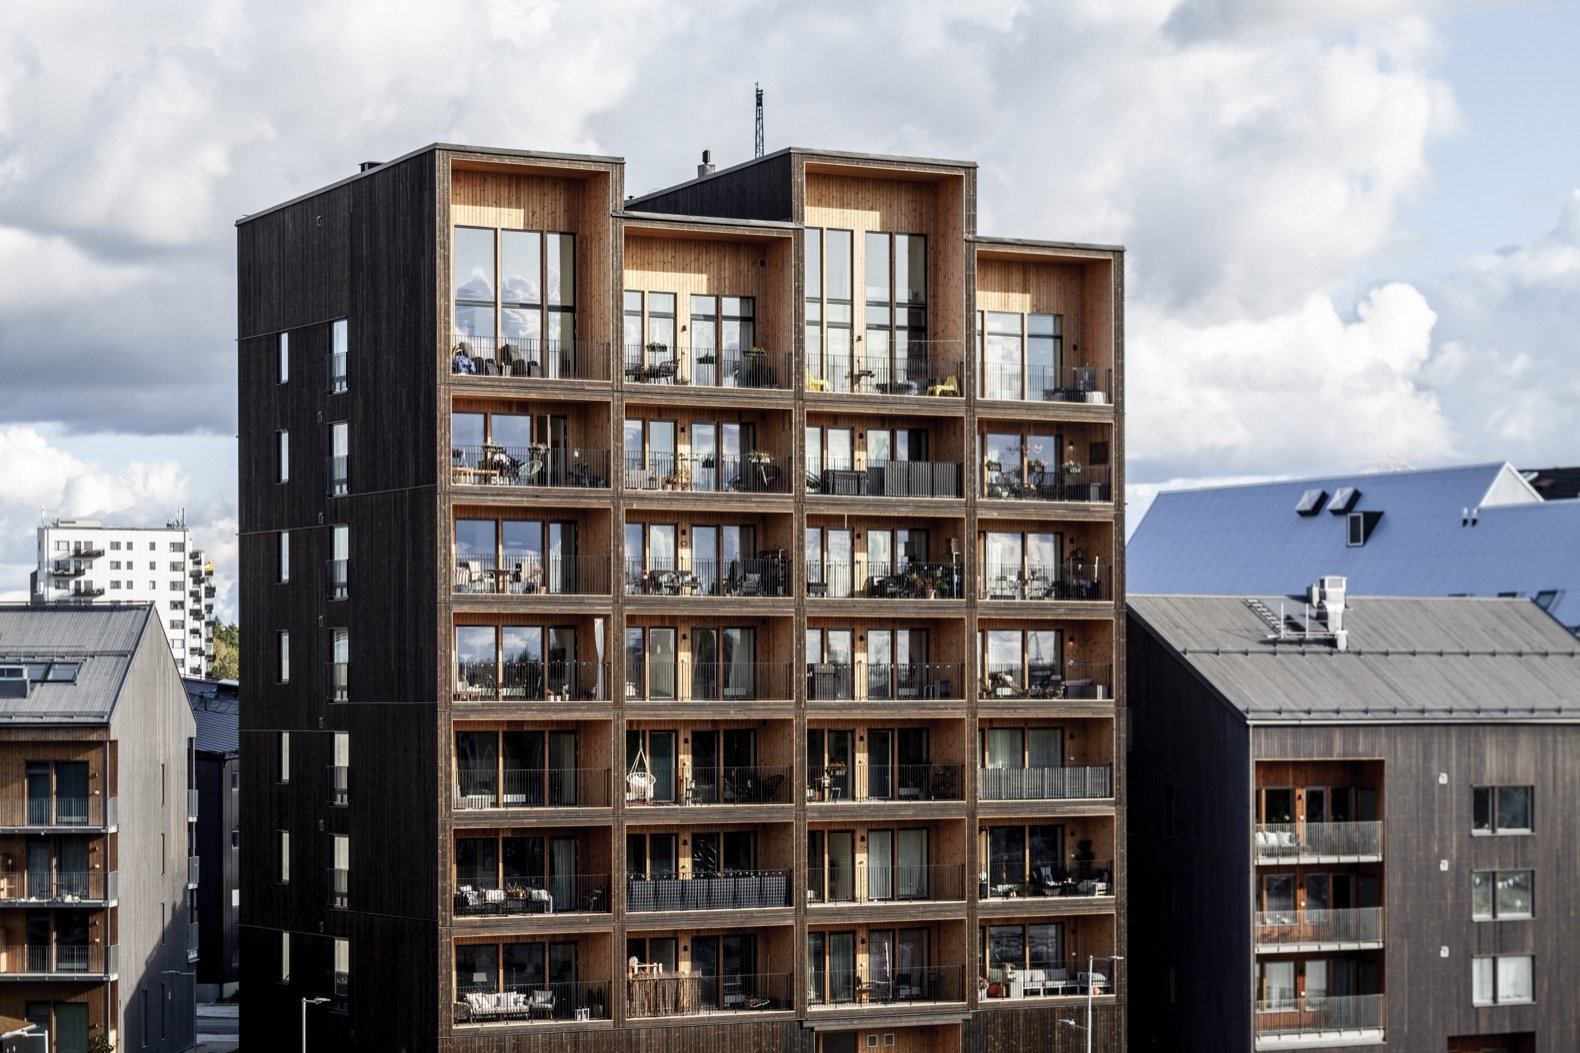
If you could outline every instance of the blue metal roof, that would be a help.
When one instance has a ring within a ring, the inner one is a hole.
[[[1507,463],[1442,469],[1355,475],[1160,493],[1127,546],[1126,590],[1137,593],[1220,595],[1297,595],[1322,575],[1345,575],[1351,594],[1376,596],[1515,595],[1532,598],[1548,590],[1558,593],[1548,611],[1570,629],[1580,626],[1580,500],[1543,501]],[[1346,485],[1361,491],[1351,511],[1383,513],[1364,545],[1350,547],[1346,516],[1330,514],[1325,504],[1315,515],[1299,516],[1294,509],[1306,490],[1323,489],[1330,496]]]

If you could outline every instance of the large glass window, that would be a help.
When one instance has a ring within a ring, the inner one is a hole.
[[[1502,871],[1477,871],[1472,873],[1472,916],[1477,920],[1528,918],[1533,915],[1533,872],[1529,870],[1506,870]]]
[[[452,368],[456,373],[516,376],[574,376],[575,292],[575,236],[568,233],[455,227],[453,242],[453,272],[455,352]]]
[[[807,336],[806,364],[808,374],[822,385],[822,390],[849,391],[853,369],[853,232],[848,230],[820,230],[810,227],[806,232],[805,246],[807,271],[805,324]],[[820,248],[824,267],[820,283],[816,278]]]
[[[979,335],[982,371],[982,395],[991,399],[1039,401],[1058,397],[1061,390],[1070,385],[1063,384],[1062,347],[1062,315],[1048,314],[986,311],[981,313]]]
[[[1530,1002],[1534,996],[1533,971],[1533,957],[1529,955],[1478,956],[1473,959],[1473,1003],[1479,1005]]]
[[[1533,786],[1483,786],[1473,788],[1473,832],[1528,834],[1533,828]]]

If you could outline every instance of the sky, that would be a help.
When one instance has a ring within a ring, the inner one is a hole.
[[[1126,245],[1127,513],[1132,528],[1159,487],[1497,459],[1528,467],[1580,462],[1570,427],[1580,392],[1572,348],[1580,328],[1580,63],[1580,5],[1449,0],[1029,0],[1025,2],[757,0],[448,0],[6,0],[0,21],[0,599],[24,599],[40,516],[93,516],[126,526],[160,523],[184,510],[197,542],[217,560],[218,614],[235,617],[236,509],[234,220],[433,141],[625,156],[628,194],[690,179],[703,148],[723,167],[751,156],[754,81],[765,89],[767,148],[798,146],[976,160],[981,233]]]

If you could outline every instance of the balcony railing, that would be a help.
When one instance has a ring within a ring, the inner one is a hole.
[[[792,973],[766,973],[722,976],[691,973],[643,973],[629,976],[625,982],[627,1002],[627,1017],[634,1019],[793,1008]]]
[[[339,765],[331,765],[327,767],[329,789],[328,803],[333,806],[345,806],[349,804],[349,766]]]
[[[348,471],[348,456],[331,456],[326,459],[326,473],[327,491],[330,496],[344,496],[349,492]]]
[[[1253,836],[1254,852],[1258,863],[1381,858],[1383,850],[1383,831],[1381,821],[1359,822],[1316,822],[1276,824],[1257,824]]]
[[[829,970],[826,976],[826,991],[809,991],[809,1002],[812,1007],[866,1004],[961,1002],[965,1001],[964,966],[950,965],[898,970],[866,977],[861,971]]]
[[[329,600],[344,600],[348,598],[348,575],[349,561],[342,559],[325,560],[326,580],[326,592]]]
[[[117,798],[89,797],[33,797],[18,795],[0,795],[0,828],[101,828],[115,825],[117,821]]]
[[[626,910],[633,912],[697,910],[727,910],[790,907],[791,872],[784,870],[736,872],[686,878],[672,877],[627,877]]]
[[[540,982],[532,985],[459,984],[454,1008],[456,1025],[487,1024],[497,1022],[563,1022],[610,1019],[609,985],[604,982]]]
[[[1254,1023],[1255,1034],[1260,1037],[1309,1035],[1379,1031],[1384,1028],[1386,1017],[1385,996],[1381,994],[1338,996],[1297,996],[1291,989],[1281,997],[1257,1001]]]
[[[673,772],[632,772],[626,779],[625,801],[628,807],[753,804],[788,804],[791,800],[788,767],[759,765],[694,769],[688,782],[678,782]]]
[[[482,446],[455,447],[452,451],[452,479],[458,484],[522,487],[609,488],[611,456],[607,450],[584,448],[535,446],[513,447],[486,444]]]
[[[849,496],[905,498],[959,498],[963,496],[963,464],[959,462],[909,461],[889,461],[862,468],[841,469],[831,468],[806,476],[805,484],[807,493],[841,497]]]
[[[1112,670],[1108,664],[1067,662],[1062,670],[1054,663],[1014,663],[989,665],[979,690],[983,701],[1005,701],[1021,699],[1039,699],[1100,700],[1112,698]]]
[[[690,347],[672,348],[665,345],[626,344],[624,348],[623,364],[625,381],[636,384],[678,384],[702,387],[761,389],[788,389],[791,375],[788,356],[736,348]]]
[[[806,668],[808,701],[862,700],[873,701],[895,701],[964,698],[964,667],[959,663],[880,663],[865,662],[857,664],[837,663],[811,663]]]
[[[189,822],[197,821],[199,814],[201,797],[199,789],[194,788],[187,789],[187,817]]]
[[[978,875],[978,897],[983,900],[1011,899],[1032,896],[1105,896],[1114,894],[1112,861],[1092,859],[1033,866],[1029,873],[1008,873],[1001,870],[991,870]]]
[[[625,466],[625,489],[630,490],[691,492],[738,492],[784,494],[790,493],[786,459],[767,451],[761,456],[750,455],[702,456],[649,452],[645,459],[633,456],[627,458]]]
[[[609,557],[592,555],[551,556],[546,559],[538,552],[525,553],[506,553],[501,561],[491,557],[465,556],[457,561],[454,584],[455,591],[461,593],[528,595],[608,595],[610,590]]]
[[[0,974],[18,975],[58,976],[109,975],[118,971],[118,945],[70,945],[57,943],[53,945],[44,944],[8,945],[0,947]]]
[[[458,810],[530,808],[608,808],[610,803],[610,768],[590,769],[514,769],[478,771],[460,770],[454,788],[453,807]]]
[[[349,662],[342,661],[336,662],[327,662],[328,690],[328,697],[331,702],[342,703],[349,701]]]
[[[509,337],[497,343],[491,336],[466,336],[452,350],[452,374],[485,377],[504,377],[531,380],[575,380],[608,381],[609,346],[607,342],[579,340],[531,340]],[[465,356],[465,362],[456,357],[457,350]]]
[[[593,661],[566,662],[508,661],[501,667],[491,660],[485,661],[461,661],[457,663],[457,680],[453,698],[457,701],[606,701],[608,697],[608,663]]]
[[[1095,563],[1070,561],[1046,566],[1036,565],[988,566],[978,580],[979,598],[986,600],[1036,601],[1043,600],[1072,601],[1099,601],[1112,599],[1110,584],[1112,566]]]
[[[1058,467],[1037,468],[1033,463],[1025,467],[986,462],[983,471],[981,497],[994,500],[1027,500],[1087,503],[1113,501],[1111,468],[1103,465],[1085,466],[1066,470]]]
[[[640,657],[628,657],[626,695],[627,701],[670,702],[724,702],[786,700],[793,698],[791,662],[696,662],[683,655],[673,664],[648,661],[645,668]]]
[[[790,594],[791,565],[789,558],[771,557],[723,560],[663,559],[631,560],[625,564],[625,590],[627,595],[691,595],[711,597],[784,597]]]
[[[1086,995],[1089,986],[1094,995],[1113,994],[1112,970],[1095,970],[1095,982],[1088,981],[1089,958],[1076,958],[1067,961],[1049,960],[1035,961],[1027,968],[1017,968],[1011,971],[999,966],[989,967],[984,978],[988,986],[980,995],[984,1006],[1002,1004],[999,1000],[1039,997]]]
[[[327,904],[330,908],[345,909],[349,906],[349,872],[347,868],[330,867],[326,869],[326,876]]]
[[[80,904],[112,901],[118,899],[118,875],[116,871],[54,872],[31,872],[23,870],[9,870],[0,875],[0,901],[7,905]]]
[[[477,917],[538,914],[605,913],[610,912],[610,880],[607,874],[554,875],[546,879],[540,876],[509,878],[503,888],[475,888],[470,885],[459,886],[454,897],[454,914],[459,917]]]
[[[1085,366],[1070,366],[1059,368],[1048,366],[1023,366],[1019,364],[1009,367],[983,364],[980,397],[991,400],[1050,401],[1103,404],[1111,401],[1112,369]]]
[[[57,577],[66,578],[73,578],[80,577],[87,572],[88,568],[72,562],[63,560],[54,562],[51,568],[51,574]]]
[[[932,342],[917,340],[886,353],[870,352],[861,356],[823,355],[821,364],[809,355],[808,376],[813,379],[808,389],[842,393],[896,395],[961,394],[959,379],[963,374],[959,343],[955,341]],[[951,379],[955,381],[953,388],[948,387]]]
[[[965,900],[964,864],[943,864],[921,865],[895,864],[883,867],[868,866],[856,874],[827,875],[816,861],[809,861],[808,905],[905,902],[948,902]]]
[[[934,599],[958,599],[964,596],[964,577],[961,565],[954,562],[907,561],[900,564],[860,560],[856,561],[822,561],[808,566],[807,594],[812,597],[827,598]]]
[[[1113,796],[1112,769],[1110,765],[1019,768],[978,768],[978,799],[983,800],[1042,800],[1107,798]]]
[[[963,801],[962,766],[957,764],[901,764],[897,765],[869,765],[865,785],[858,784],[852,777],[848,767],[842,771],[833,767],[811,766],[807,773],[807,800],[813,802],[887,801],[907,802],[926,801]]]
[[[1383,908],[1316,909],[1255,912],[1255,943],[1260,947],[1281,947],[1299,945],[1335,945],[1380,944],[1383,939]]]

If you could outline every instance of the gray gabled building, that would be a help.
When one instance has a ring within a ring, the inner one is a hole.
[[[1573,954],[1580,900],[1573,878],[1580,825],[1572,804],[1580,794],[1580,649],[1568,631],[1527,599],[1344,597],[1342,578],[1327,578],[1315,596],[1266,597],[1133,595],[1129,598],[1128,669],[1132,717],[1130,861],[1134,874],[1130,917],[1134,1048],[1200,1051],[1351,1048],[1544,1053],[1580,1049],[1580,957]]]
[[[195,803],[189,791],[194,724],[157,610],[149,604],[85,606],[0,606],[0,960],[0,1031],[31,1023],[50,1031],[50,1053],[86,1053],[91,1040],[103,1036],[121,1050],[183,1051],[195,1042],[193,976],[189,963],[197,871],[189,846]]]

